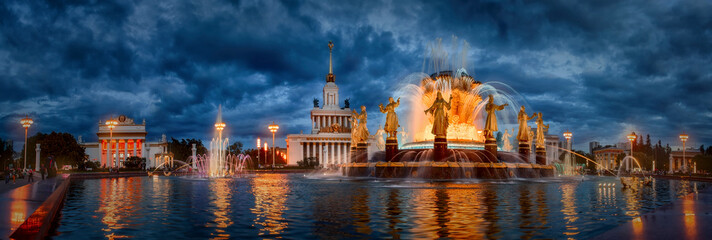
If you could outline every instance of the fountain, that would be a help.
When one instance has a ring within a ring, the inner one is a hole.
[[[391,178],[402,178],[411,177],[432,179],[481,178],[541,177],[553,176],[554,168],[544,161],[535,163],[530,160],[528,144],[520,142],[519,153],[500,151],[493,134],[497,131],[497,118],[507,125],[517,124],[528,133],[520,134],[519,138],[529,139],[528,128],[526,122],[534,117],[522,119],[517,117],[518,110],[524,111],[523,98],[506,84],[498,82],[483,83],[474,79],[464,68],[464,57],[458,58],[463,60],[462,66],[454,70],[439,70],[453,65],[446,63],[448,56],[439,40],[437,45],[431,53],[431,65],[436,72],[432,74],[419,73],[408,75],[396,94],[405,99],[404,104],[407,120],[400,123],[406,125],[408,138],[404,144],[398,144],[396,128],[390,129],[386,151],[377,151],[366,159],[363,152],[352,152],[352,163],[346,164],[342,169],[343,175]],[[468,46],[465,41],[461,55],[465,57]],[[360,139],[353,139],[355,144],[364,144]],[[353,123],[359,123],[359,119],[353,118]],[[388,110],[390,122],[392,111]],[[386,113],[382,106],[381,112]],[[538,149],[537,154],[543,154]],[[521,149],[524,144],[527,148]]]
[[[231,154],[227,154],[227,148],[229,145],[229,138],[222,138],[222,132],[226,125],[222,120],[222,115],[221,104],[218,109],[218,110],[217,120],[215,124],[215,128],[217,132],[217,137],[213,138],[210,143],[210,149],[208,154],[198,155],[191,157],[196,164],[196,175],[200,177],[207,177],[211,178],[218,177],[231,177],[238,176],[244,172],[245,167],[250,161],[250,156],[241,154],[235,155]]]

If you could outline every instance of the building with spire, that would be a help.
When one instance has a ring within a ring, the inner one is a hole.
[[[340,104],[339,89],[335,81],[335,75],[333,74],[332,51],[334,44],[330,41],[328,45],[329,49],[329,71],[326,77],[321,102],[315,98],[314,101],[314,108],[310,111],[311,125],[308,134],[291,134],[286,137],[287,153],[287,161],[288,165],[298,165],[298,162],[310,158],[315,158],[321,167],[332,167],[349,162],[351,142],[351,124],[350,120],[351,112],[348,99],[344,100],[343,108]]]

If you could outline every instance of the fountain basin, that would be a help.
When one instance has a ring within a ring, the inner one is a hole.
[[[420,162],[381,162],[359,163],[350,163],[342,165],[342,174],[346,176],[355,177],[401,178],[412,178],[435,179],[445,180],[446,179],[496,179],[519,178],[530,178],[553,177],[555,170],[553,166],[545,165],[522,163],[516,163],[454,162],[447,161],[443,162],[422,161]]]

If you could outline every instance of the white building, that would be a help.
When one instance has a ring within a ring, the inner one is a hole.
[[[147,134],[145,120],[140,124],[136,124],[133,119],[122,115],[115,119],[118,123],[111,132],[109,128],[104,122],[98,122],[97,142],[83,142],[81,135],[79,138],[79,144],[85,148],[85,152],[89,161],[99,161],[101,166],[107,167],[122,166],[124,161],[131,156],[146,158],[146,162],[147,168],[155,167],[159,165],[164,161],[172,160],[170,156],[167,152],[167,142],[165,134],[159,142],[146,142],[146,136]]]
[[[331,49],[330,47],[329,72],[326,76],[326,83],[323,88],[322,106],[319,106],[318,100],[314,100],[314,108],[310,111],[311,123],[310,134],[292,134],[288,135],[286,140],[288,165],[297,165],[298,162],[311,157],[315,157],[319,163],[321,167],[330,167],[350,162],[351,132],[351,124],[350,119],[352,111],[346,103],[344,107],[340,107],[339,89],[335,82],[335,77],[332,70]],[[369,146],[373,141],[374,137],[369,138]]]

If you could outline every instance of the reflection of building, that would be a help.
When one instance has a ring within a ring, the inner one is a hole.
[[[694,163],[692,160],[695,156],[700,154],[699,149],[689,148],[684,151],[684,162],[683,159],[683,150],[672,151],[670,154],[669,163],[669,171],[672,173],[677,172],[681,172],[694,171]],[[692,164],[692,166],[688,165]]]
[[[606,169],[611,170],[616,168],[616,160],[617,156],[624,152],[624,150],[620,148],[608,146],[603,148],[598,148],[593,151],[597,165],[596,169],[599,170]]]
[[[99,121],[99,129],[97,133],[98,138],[98,142],[83,142],[80,135],[79,144],[84,148],[89,161],[99,161],[101,166],[113,167],[114,163],[109,160],[112,159],[116,162],[118,158],[119,166],[123,166],[123,162],[128,158],[132,156],[145,157],[146,161],[147,167],[154,167],[161,163],[156,163],[161,159],[166,158],[167,154],[167,142],[164,134],[160,142],[146,142],[146,136],[147,134],[145,121],[140,124],[136,124],[133,119],[121,115],[116,120],[118,123],[113,130],[113,137],[110,136],[110,131],[104,122]]]
[[[287,154],[288,165],[297,165],[297,162],[313,157],[319,162],[320,166],[325,167],[332,166],[349,162],[349,156],[351,136],[351,124],[350,122],[351,110],[348,105],[340,108],[339,99],[339,89],[335,82],[335,78],[331,68],[331,55],[330,58],[330,70],[326,77],[326,83],[323,89],[322,106],[315,98],[314,107],[311,111],[311,134],[291,134],[287,136],[286,142],[288,155]]]

